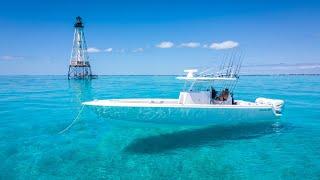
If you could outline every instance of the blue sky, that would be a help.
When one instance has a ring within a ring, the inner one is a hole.
[[[180,74],[184,68],[209,66],[218,61],[221,56],[236,49],[245,52],[244,71],[255,74],[260,72],[267,73],[320,73],[320,2],[314,1],[281,1],[277,0],[261,1],[192,1],[188,0],[180,1],[93,1],[16,1],[0,1],[0,74],[66,74],[71,51],[73,35],[73,24],[76,16],[80,16],[84,19],[86,40],[91,53],[89,54],[93,70],[96,74]]]

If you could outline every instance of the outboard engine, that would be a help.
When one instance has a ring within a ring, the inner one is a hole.
[[[282,108],[284,104],[284,101],[279,99],[274,99],[262,98],[258,98],[254,101],[258,104],[261,104],[272,105],[272,106],[277,114],[281,114]]]

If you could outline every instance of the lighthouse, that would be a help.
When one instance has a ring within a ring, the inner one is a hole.
[[[87,46],[84,33],[84,26],[82,20],[82,18],[78,16],[74,25],[75,30],[74,33],[73,46],[70,61],[68,72],[68,79],[91,79],[95,77],[97,77],[92,75],[91,67],[87,50]]]

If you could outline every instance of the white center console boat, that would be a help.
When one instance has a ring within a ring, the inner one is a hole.
[[[234,100],[233,91],[239,78],[238,74],[241,62],[234,67],[230,61],[228,67],[222,66],[219,72],[211,74],[206,71],[197,74],[197,69],[185,70],[188,75],[176,78],[185,81],[185,89],[181,91],[178,99],[161,99],[155,98],[147,99],[143,98],[139,99],[119,99],[95,100],[83,103],[84,105],[94,107],[98,114],[105,117],[110,120],[117,121],[132,121],[136,123],[153,123],[193,125],[208,125],[233,121],[234,122],[239,122],[243,121],[247,122],[264,121],[273,120],[281,116],[282,107],[284,103],[283,100],[262,98],[257,98],[255,102],[251,102],[240,100]]]

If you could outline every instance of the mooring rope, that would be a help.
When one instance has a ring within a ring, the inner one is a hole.
[[[82,105],[82,106],[78,114],[74,120],[65,128],[58,133],[59,134],[61,134],[65,132],[71,128],[76,122],[79,118],[81,113],[82,113],[83,110],[85,105]]]

